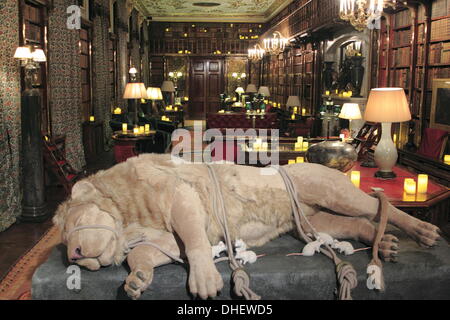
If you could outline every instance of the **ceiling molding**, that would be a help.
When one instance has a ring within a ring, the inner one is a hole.
[[[207,8],[196,7],[193,10],[192,3],[199,1],[189,0],[132,0],[137,10],[147,17],[151,17],[152,21],[175,22],[236,22],[265,23],[287,7],[293,0],[220,0],[223,6],[219,7]],[[150,10],[150,6],[157,9]],[[248,12],[243,12],[245,7]],[[210,0],[216,2],[220,1]]]

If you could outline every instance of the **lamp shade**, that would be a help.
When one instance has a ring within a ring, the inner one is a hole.
[[[351,120],[355,120],[363,118],[362,117],[360,110],[359,105],[355,103],[345,103],[342,108],[340,115],[339,113],[339,118]]]
[[[46,56],[43,50],[41,49],[35,49],[32,53],[33,60],[36,62],[45,62],[47,61]]]
[[[125,92],[123,98],[126,99],[147,99],[147,92],[144,83],[129,83],[126,85]]]
[[[244,89],[242,87],[238,87],[235,91],[236,93],[241,94],[245,93]]]
[[[18,47],[15,52],[14,57],[14,58],[19,59],[32,59],[33,57],[31,51],[29,47]]]
[[[154,87],[150,87],[148,88],[147,89],[147,95],[148,99],[153,100],[163,100],[162,92],[160,88]]]
[[[403,88],[376,88],[371,90],[364,115],[364,120],[372,122],[390,123],[395,122],[402,122],[411,120],[411,115],[406,96]]]
[[[289,97],[286,104],[287,107],[298,107],[302,104],[300,104],[300,100],[298,96],[289,96]]]
[[[256,85],[252,84],[248,84],[247,88],[246,89],[246,93],[257,93],[258,91],[256,87]]]
[[[270,97],[271,96],[269,88],[266,86],[261,86],[259,89],[258,93],[261,94],[266,97]]]
[[[177,91],[175,89],[174,83],[171,81],[164,81],[161,87],[161,91],[166,92],[173,92]]]

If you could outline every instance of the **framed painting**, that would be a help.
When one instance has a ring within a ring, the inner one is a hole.
[[[433,81],[432,100],[430,116],[430,127],[445,130],[450,132],[450,79],[434,79]]]

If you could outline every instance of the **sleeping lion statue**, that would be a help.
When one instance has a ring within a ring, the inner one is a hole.
[[[131,271],[126,280],[124,289],[131,298],[138,299],[152,282],[154,268],[174,261],[156,248],[148,245],[138,246],[130,250],[127,244],[142,236],[175,255],[186,258],[190,267],[188,283],[190,292],[204,299],[216,296],[223,286],[223,281],[213,261],[210,246],[223,240],[221,227],[212,211],[211,196],[213,190],[207,166],[203,164],[179,163],[172,160],[170,154],[162,155],[150,154],[132,158],[107,170],[99,172],[75,184],[70,198],[60,205],[53,220],[62,232],[63,243],[67,245],[68,261],[93,270],[114,264],[120,265],[126,258]],[[315,229],[328,234],[337,239],[352,239],[371,245],[378,231],[372,221],[378,221],[379,200],[368,195],[354,186],[344,173],[317,164],[301,163],[284,166],[296,186],[302,209]],[[278,174],[262,176],[260,168],[226,164],[212,164],[219,180],[226,206],[229,231],[232,239],[243,239],[248,246],[259,246],[295,228],[290,200],[282,177]],[[417,219],[389,205],[389,221],[423,246],[432,247],[438,239],[440,230],[435,226]],[[378,253],[386,261],[395,261],[398,249],[398,240],[394,235],[385,234],[380,244]],[[305,224],[304,228],[307,233],[309,227]]]

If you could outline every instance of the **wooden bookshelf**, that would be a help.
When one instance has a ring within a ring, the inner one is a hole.
[[[388,15],[387,19],[383,19],[380,32],[379,47],[378,87],[394,86],[404,88],[409,101],[416,134],[415,145],[419,146],[421,133],[424,128],[429,127],[432,95],[431,91],[433,79],[450,77],[450,0],[433,0],[427,5],[412,6],[400,9]],[[407,123],[393,127],[398,138],[400,147],[407,142]]]

